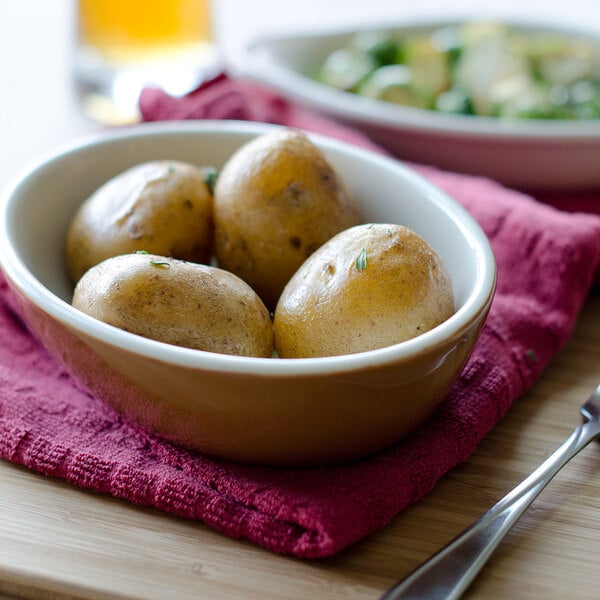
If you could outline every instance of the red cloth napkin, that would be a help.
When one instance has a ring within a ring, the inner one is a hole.
[[[400,511],[422,498],[450,468],[465,460],[511,405],[534,381],[571,334],[578,313],[592,286],[593,276],[600,263],[600,217],[589,215],[564,213],[483,178],[454,175],[426,167],[416,167],[427,178],[450,193],[474,215],[490,237],[498,262],[498,290],[485,328],[463,373],[434,416],[416,433],[389,450],[362,461],[335,467],[303,469],[253,467],[229,463],[189,452],[149,434],[82,390],[43,350],[20,320],[6,285],[0,275],[0,456],[50,476],[65,479],[73,484],[200,521],[229,536],[248,539],[272,551],[307,558],[323,557],[337,552],[389,522]],[[222,78],[180,100],[171,98],[156,90],[147,90],[140,100],[144,119],[229,118],[270,121],[336,136],[350,142],[373,147],[362,135],[291,104],[252,85]]]

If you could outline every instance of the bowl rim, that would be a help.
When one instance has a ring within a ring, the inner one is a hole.
[[[0,267],[10,284],[40,309],[80,337],[94,338],[105,343],[151,359],[184,367],[214,371],[277,377],[323,375],[367,369],[400,361],[436,348],[443,348],[449,339],[460,340],[481,315],[487,313],[494,295],[497,275],[494,255],[487,236],[473,217],[457,201],[397,160],[320,134],[306,132],[320,147],[344,154],[356,154],[362,160],[385,164],[401,171],[406,182],[425,191],[440,209],[449,214],[462,230],[469,230],[476,259],[477,270],[475,283],[463,305],[447,320],[433,329],[417,337],[395,345],[355,354],[314,358],[263,358],[227,355],[180,347],[142,337],[102,322],[72,307],[39,281],[28,268],[9,241],[8,212],[21,187],[46,166],[86,147],[150,136],[194,135],[199,134],[258,135],[283,126],[242,121],[217,121],[205,120],[144,123],[80,136],[50,151],[21,171],[0,195]]]
[[[318,44],[337,37],[342,38],[361,31],[372,31],[378,29],[406,31],[432,29],[443,26],[453,26],[470,19],[453,18],[448,16],[434,18],[417,16],[395,24],[387,24],[380,28],[371,25],[352,29],[345,28],[283,35],[264,35],[248,42],[243,52],[233,59],[233,66],[247,76],[274,89],[284,95],[325,112],[346,119],[383,128],[399,128],[416,132],[426,132],[444,136],[462,136],[473,139],[514,140],[545,143],[585,142],[598,144],[600,136],[600,119],[579,120],[535,119],[512,120],[493,117],[469,115],[450,115],[430,110],[398,105],[363,97],[336,89],[314,80],[297,70],[283,65],[269,56],[269,49],[278,45],[292,43],[308,45]],[[598,31],[584,26],[560,26],[554,21],[535,21],[514,17],[483,18],[484,21],[497,20],[519,28],[557,32],[595,39],[600,49],[600,38]]]

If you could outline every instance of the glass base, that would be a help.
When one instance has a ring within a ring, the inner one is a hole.
[[[136,62],[126,62],[114,63],[103,59],[92,50],[84,48],[79,49],[75,59],[74,70],[74,78],[82,109],[88,118],[103,124],[126,124],[138,122],[140,118],[138,103],[141,91],[147,86],[155,86],[174,96],[184,95],[199,86],[203,81],[216,75],[219,68],[216,51],[212,44],[202,44],[183,52],[164,53],[162,56]]]

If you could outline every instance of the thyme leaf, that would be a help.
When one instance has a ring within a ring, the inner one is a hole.
[[[202,170],[203,179],[209,189],[210,193],[214,195],[214,189],[218,175],[217,169],[213,167],[204,167]]]
[[[167,261],[152,259],[150,262],[151,265],[156,267],[159,268],[170,268],[170,263]]]
[[[534,363],[538,363],[539,362],[539,358],[535,352],[532,348],[530,348],[526,350],[526,355],[530,362]]]
[[[363,248],[360,253],[355,262],[356,269],[360,271],[366,270],[367,266],[367,253],[365,248]]]

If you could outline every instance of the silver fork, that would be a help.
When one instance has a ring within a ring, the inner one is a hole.
[[[380,600],[400,600],[409,599],[448,600],[460,598],[495,550],[499,543],[533,501],[564,465],[600,434],[600,384],[587,401],[579,409],[585,421],[577,427],[566,441],[559,447],[531,474],[445,547],[384,594]]]

